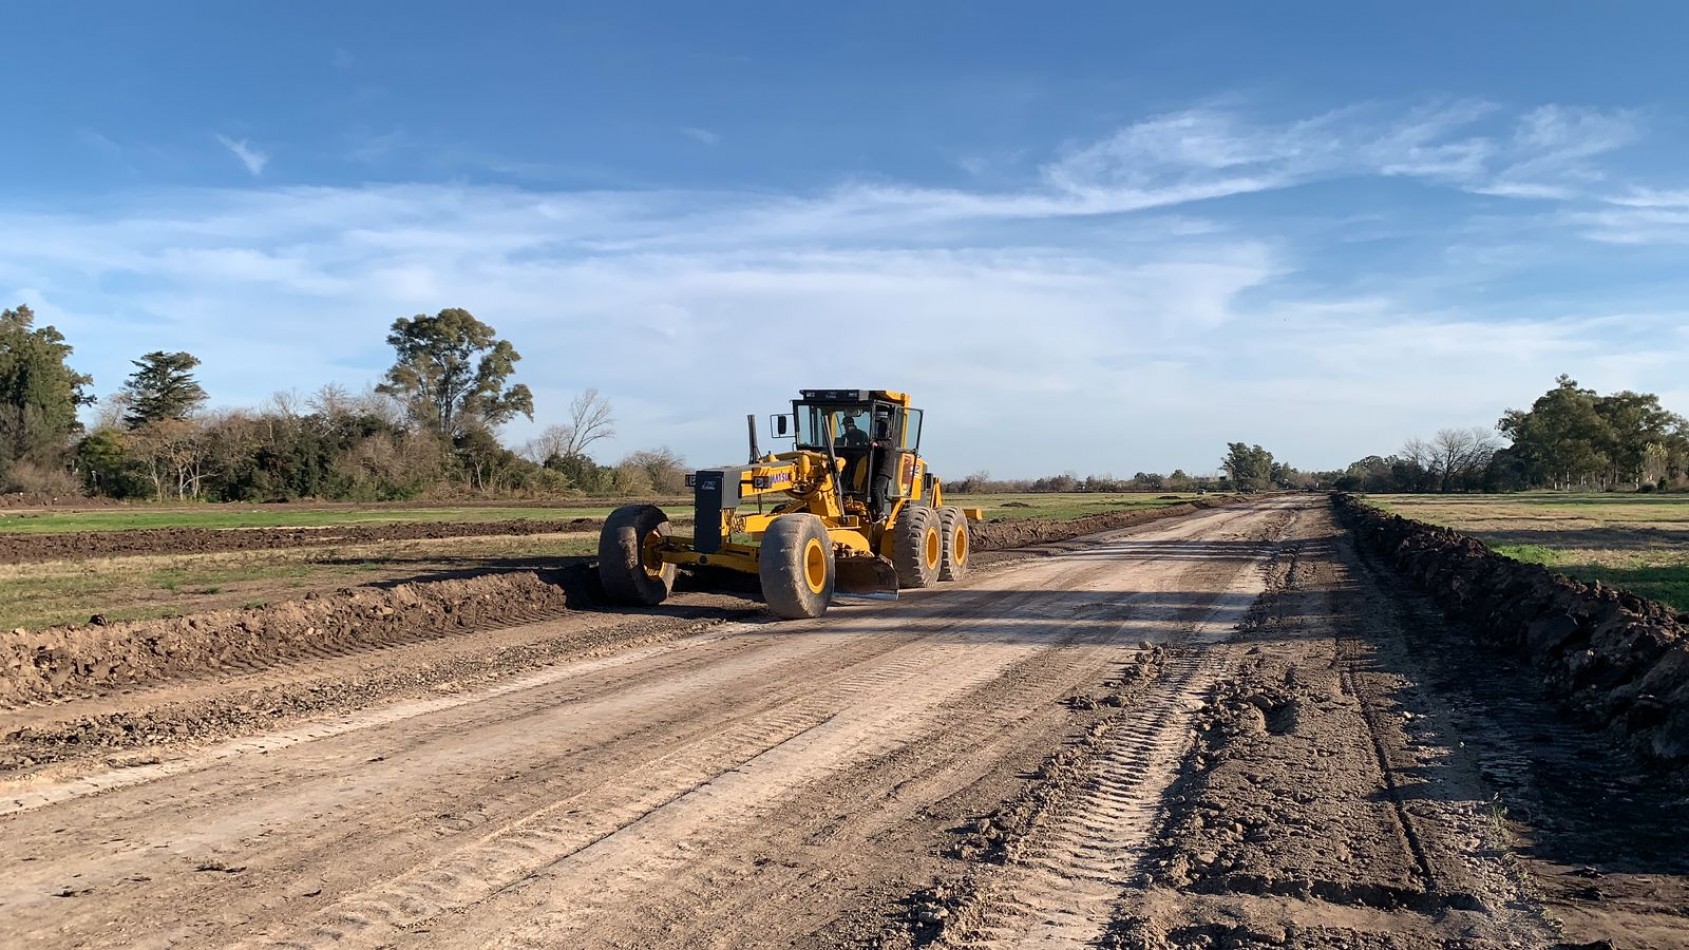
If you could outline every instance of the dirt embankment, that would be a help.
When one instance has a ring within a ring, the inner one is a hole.
[[[292,659],[318,657],[418,640],[450,633],[542,620],[565,612],[569,598],[565,588],[577,586],[570,572],[526,572],[378,588],[354,588],[275,605],[213,612],[171,619],[0,632],[0,706],[51,699],[101,689],[222,670],[249,671]]]
[[[504,536],[527,536],[556,533],[597,531],[602,525],[602,519],[577,518],[564,520],[521,519],[484,522],[406,522],[311,528],[218,529],[189,527],[53,534],[0,534],[0,563],[28,563],[59,560],[158,554],[214,553],[330,546],[347,546],[395,541]]]
[[[1344,495],[1334,495],[1337,514],[1361,541],[1385,556],[1448,613],[1476,626],[1486,636],[1524,654],[1543,672],[1551,688],[1573,708],[1602,723],[1654,759],[1689,766],[1689,618],[1665,605],[1596,583],[1591,585],[1497,554],[1478,541],[1454,531],[1387,514]]]
[[[0,632],[0,705],[45,701],[102,690],[226,670],[253,670],[305,657],[324,656],[418,640],[471,629],[486,629],[553,618],[591,598],[597,582],[583,561],[561,571],[515,572],[466,579],[406,584],[390,588],[358,587],[265,606],[213,611],[179,618]],[[1069,521],[1024,520],[975,526],[977,548],[997,550],[1064,540],[1190,513],[1221,502],[1205,500],[1151,511],[1096,515]],[[568,522],[501,522],[482,524],[403,524],[358,526],[360,540],[460,536],[450,532],[509,533],[596,529],[598,520],[580,519]],[[165,542],[162,536],[209,537],[204,544],[249,543],[262,548],[278,532],[175,530],[6,539],[27,541],[74,536],[90,542],[143,533],[171,552],[192,549],[183,541]],[[310,543],[350,544],[348,529],[286,531],[304,539],[276,547]]]
[[[1166,518],[1185,515],[1233,502],[1235,498],[1221,495],[1155,509],[1094,514],[1068,520],[1022,519],[989,522],[972,526],[972,539],[976,550],[991,551],[1066,541],[1082,536],[1122,529]]]
[[[88,496],[77,494],[58,494],[46,492],[9,492],[0,494],[0,510],[39,509],[73,509],[111,507],[122,503],[102,496]]]

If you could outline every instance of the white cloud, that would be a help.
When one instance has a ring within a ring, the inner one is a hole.
[[[685,127],[680,130],[683,135],[701,144],[708,146],[715,146],[720,144],[722,138],[720,134],[707,129],[695,127]]]
[[[1607,197],[1609,203],[1625,207],[1689,209],[1689,190],[1664,190],[1638,187],[1632,189],[1627,193]]]
[[[1557,105],[1536,108],[1514,118],[1512,128],[1491,128],[1504,112],[1499,105],[1479,100],[1452,100],[1397,110],[1378,104],[1361,105],[1282,123],[1264,123],[1243,117],[1235,111],[1206,108],[1171,113],[1135,123],[1103,141],[1074,150],[1045,168],[1045,177],[1055,189],[1079,196],[1168,194],[1213,197],[1276,189],[1317,180],[1374,175],[1413,178],[1483,194],[1519,198],[1567,198],[1582,194],[1605,177],[1592,160],[1636,143],[1643,135],[1640,115],[1627,111],[1611,112]]]
[[[1147,119],[1099,142],[1065,150],[1020,188],[943,189],[853,182],[816,195],[620,190],[572,192],[444,185],[192,190],[133,197],[98,214],[0,214],[0,299],[26,299],[65,331],[102,392],[115,388],[136,353],[185,348],[203,357],[202,380],[220,403],[256,403],[271,391],[374,380],[390,357],[381,340],[393,318],[460,305],[489,321],[524,353],[518,374],[537,391],[539,419],[510,428],[514,441],[558,419],[573,392],[594,385],[616,402],[623,437],[614,452],[667,442],[701,464],[733,457],[744,434],[736,417],[777,407],[802,385],[887,385],[912,390],[931,413],[929,449],[947,475],[984,467],[1006,476],[1070,467],[1083,471],[1209,470],[1226,440],[1260,441],[1299,465],[1337,465],[1447,425],[1482,424],[1579,367],[1664,391],[1673,361],[1631,359],[1640,353],[1689,357],[1672,308],[1616,315],[1569,300],[1528,320],[1495,312],[1476,282],[1442,286],[1412,271],[1376,275],[1364,295],[1330,289],[1307,272],[1332,247],[1293,238],[1278,219],[1227,215],[1216,199],[1340,177],[1411,178],[1448,191],[1588,185],[1595,161],[1625,136],[1615,126],[1562,111],[1509,120],[1492,104],[1454,101],[1397,112],[1371,105],[1273,125],[1208,108]],[[1633,188],[1599,209],[1576,208],[1558,225],[1566,235],[1621,226],[1573,214],[1685,215],[1675,191]],[[1617,329],[1659,326],[1645,345]]]
[[[1497,196],[1546,199],[1567,199],[1586,193],[1605,179],[1605,174],[1592,160],[1634,144],[1643,136],[1639,115],[1626,111],[1604,113],[1597,110],[1551,105],[1533,109],[1518,119],[1512,138],[1502,153],[1508,164],[1498,170],[1492,181],[1474,190]]]
[[[253,177],[261,176],[264,168],[270,160],[268,155],[249,144],[249,140],[245,139],[235,140],[219,133],[215,136],[218,142],[238,158]]]
[[[1569,219],[1583,226],[1587,237],[1593,240],[1612,244],[1633,245],[1677,245],[1689,243],[1689,207],[1656,206],[1652,207],[1616,207],[1597,210],[1571,213]]]

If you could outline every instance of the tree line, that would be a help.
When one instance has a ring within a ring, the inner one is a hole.
[[[613,466],[596,463],[588,451],[615,436],[613,408],[595,389],[582,392],[569,406],[569,421],[550,428],[516,452],[498,439],[499,428],[519,415],[532,419],[535,401],[528,386],[511,381],[521,357],[513,345],[464,309],[395,320],[387,337],[396,360],[377,383],[359,395],[331,383],[307,397],[280,393],[258,408],[208,410],[209,397],[194,375],[201,361],[188,352],[154,351],[132,361],[134,370],[114,393],[96,400],[92,378],[71,368],[72,347],[54,326],[38,327],[28,306],[0,311],[0,486],[6,490],[65,494],[81,491],[114,497],[258,501],[303,498],[364,501],[409,499],[432,494],[673,494],[684,490],[685,461],[666,448],[633,452]],[[80,413],[96,406],[93,425],[84,426]]]
[[[1429,440],[1409,439],[1395,455],[1360,458],[1341,472],[1321,473],[1327,484],[1340,490],[1376,492],[1505,492],[1531,489],[1652,491],[1689,488],[1689,421],[1663,407],[1657,395],[1627,391],[1603,395],[1564,375],[1528,409],[1509,409],[1499,418],[1493,431],[1482,428],[1441,430]]]
[[[1258,491],[1276,489],[1329,489],[1383,493],[1508,492],[1532,489],[1645,491],[1689,490],[1689,420],[1662,407],[1658,395],[1629,391],[1601,394],[1564,375],[1527,409],[1507,409],[1492,428],[1444,428],[1428,438],[1410,437],[1395,454],[1366,456],[1337,471],[1302,471],[1278,460],[1260,444],[1228,442],[1216,475],[1194,477],[1177,470],[1170,476],[1141,472],[1129,479],[1068,474],[1024,480],[994,480],[982,471],[950,486],[953,490],[979,492]]]

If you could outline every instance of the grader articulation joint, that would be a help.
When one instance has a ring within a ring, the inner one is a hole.
[[[784,618],[808,618],[822,615],[837,594],[894,597],[897,591],[962,578],[970,557],[969,521],[980,521],[981,511],[944,505],[941,481],[929,471],[919,451],[923,415],[904,393],[880,390],[802,390],[790,413],[772,417],[773,437],[794,440],[792,452],[760,453],[755,416],[750,419],[750,463],[697,471],[687,479],[694,492],[695,516],[692,536],[675,534],[664,511],[648,504],[620,507],[606,520],[599,544],[599,576],[608,595],[622,604],[653,606],[669,596],[679,566],[717,567],[758,575],[768,610]]]

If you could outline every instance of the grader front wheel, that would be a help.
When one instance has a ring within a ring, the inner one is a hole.
[[[663,602],[671,591],[676,577],[676,566],[662,561],[659,551],[670,535],[669,521],[661,509],[648,505],[631,505],[616,509],[607,519],[601,532],[598,569],[601,582],[607,594],[616,603],[640,606],[654,606]]]
[[[764,599],[771,613],[786,619],[806,619],[822,616],[832,599],[835,585],[835,565],[833,545],[822,518],[808,514],[790,514],[775,519],[763,535],[758,558],[758,567]]]

